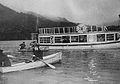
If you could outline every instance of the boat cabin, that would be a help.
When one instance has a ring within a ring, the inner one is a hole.
[[[67,27],[60,27],[44,28],[39,28],[38,41],[39,44],[48,44],[52,45],[57,44],[64,44],[62,43],[66,44],[83,43],[92,43],[107,42],[117,41],[119,38],[119,33],[117,32],[107,32],[107,28],[105,26],[99,27],[95,26],[81,25],[77,25],[79,26]]]

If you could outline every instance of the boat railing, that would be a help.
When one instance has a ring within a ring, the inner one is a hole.
[[[62,34],[69,34],[82,33],[89,33],[100,32],[104,32],[108,31],[106,26],[99,27],[95,26],[90,26],[86,25],[82,26],[77,25],[79,26],[67,27],[59,27],[45,28],[39,28],[39,34],[42,35],[48,35],[57,34],[55,35],[59,34],[57,35]]]

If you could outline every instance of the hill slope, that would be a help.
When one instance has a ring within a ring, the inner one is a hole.
[[[61,26],[72,26],[77,24],[70,22],[64,18],[58,17],[49,18],[33,13],[19,13],[7,7],[2,5],[1,3],[0,5],[0,40],[17,40],[30,39],[31,37],[31,33],[34,32],[35,32],[36,22],[37,17],[36,19],[37,15],[38,16],[39,24],[38,22],[38,27],[46,27]]]

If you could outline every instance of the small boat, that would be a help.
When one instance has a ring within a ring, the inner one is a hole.
[[[38,67],[43,67],[43,66],[46,66],[46,62],[48,64],[48,63],[56,63],[56,62],[59,62],[62,59],[62,52],[55,53],[44,57],[43,57],[43,61],[35,61],[35,62],[25,63],[25,62],[14,64],[12,66],[9,66],[9,67],[0,67],[0,71],[1,73],[13,72],[14,71],[28,70],[28,69],[38,68]],[[44,61],[44,62],[43,62]]]
[[[49,48],[50,49],[107,49],[116,48],[120,48],[120,32],[118,31],[109,31],[107,28],[107,26],[98,26],[92,25],[78,24],[80,25],[69,27],[60,27],[44,28],[39,28],[39,31],[37,35],[38,35],[38,38],[37,38],[39,46],[43,46],[41,47],[48,46]]]

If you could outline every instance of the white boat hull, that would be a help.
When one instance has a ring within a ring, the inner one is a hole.
[[[15,64],[9,67],[0,67],[0,71],[1,73],[5,73],[9,72],[18,71],[30,69],[40,67],[46,66],[46,64],[41,61],[35,61],[37,62],[24,63],[26,62]],[[43,58],[44,62],[49,63],[55,63],[61,60],[62,59],[61,55],[62,57],[62,53],[60,52],[58,53],[57,53],[47,56]]]
[[[62,45],[64,44],[60,45],[42,45],[45,46],[49,46],[49,49],[109,49],[116,48],[120,48],[120,41],[116,41],[118,42],[113,42],[99,43],[91,43],[87,44],[89,43],[79,44],[68,44]]]

